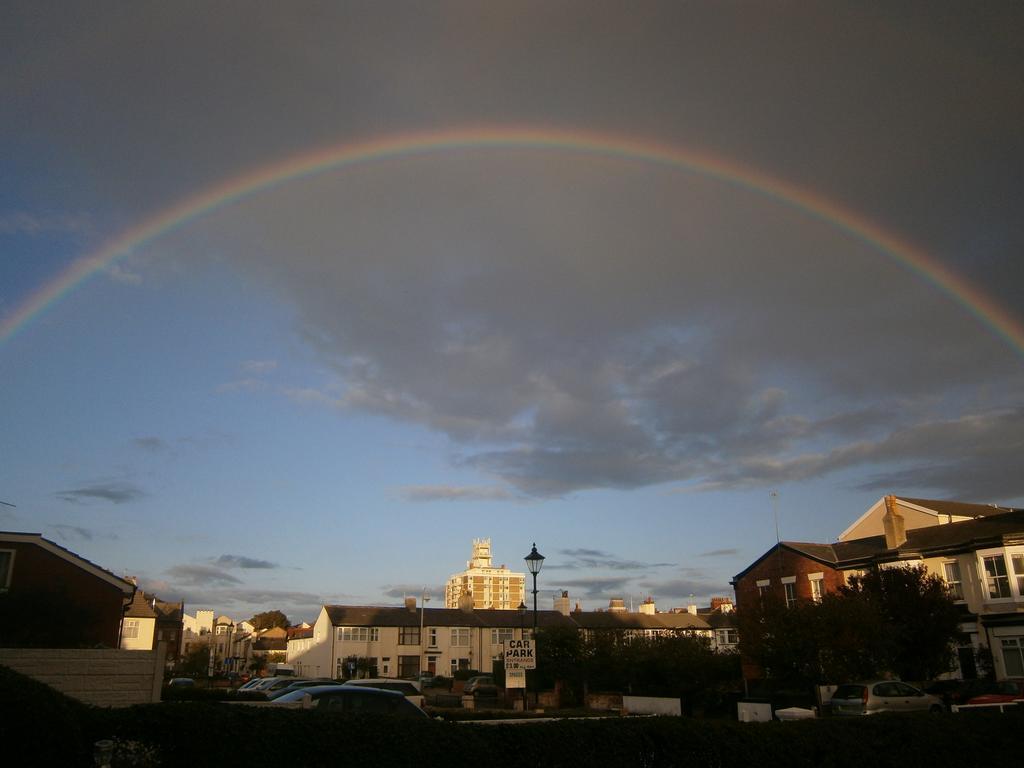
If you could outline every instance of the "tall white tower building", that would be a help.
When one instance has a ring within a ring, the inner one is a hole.
[[[450,577],[445,588],[445,607],[450,608],[458,608],[464,595],[471,595],[473,608],[515,610],[524,599],[525,574],[512,572],[504,565],[493,567],[491,552],[491,539],[473,539],[472,559],[468,561],[466,570]]]

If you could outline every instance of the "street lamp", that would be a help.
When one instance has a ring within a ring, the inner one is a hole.
[[[533,630],[534,638],[536,638],[537,626],[537,576],[541,569],[545,558],[538,551],[534,542],[531,552],[524,558],[528,568],[533,577]]]

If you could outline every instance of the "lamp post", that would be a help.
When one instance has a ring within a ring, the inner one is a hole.
[[[517,611],[519,616],[520,632],[520,639],[522,640],[525,634],[524,623],[525,615],[528,608],[522,600],[517,607]],[[525,713],[527,709],[527,692],[524,684],[522,691],[522,708]],[[525,679],[525,669],[524,671],[524,681]]]
[[[420,643],[419,670],[421,676],[423,672],[424,646],[424,615],[425,603],[430,599],[427,595],[427,591],[424,586],[421,593],[420,618],[420,631],[419,635]]]
[[[537,550],[535,542],[530,553],[524,558],[528,568],[533,578],[533,635],[535,640],[537,629],[537,576],[541,569],[545,558]]]
[[[537,596],[538,592],[537,587],[537,576],[541,569],[545,558],[537,550],[535,542],[534,542],[530,553],[524,559],[533,578],[533,630],[534,652],[536,658],[537,652],[536,645],[537,629]]]

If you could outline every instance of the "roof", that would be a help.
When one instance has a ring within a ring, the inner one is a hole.
[[[287,638],[260,638],[254,641],[252,648],[255,651],[287,651]]]
[[[984,504],[946,500],[938,500],[895,496],[896,501],[904,505],[913,507],[923,512],[949,516],[975,518],[1003,514],[1007,512],[1019,511],[1014,508],[1002,507],[992,504]],[[842,532],[838,538],[842,539],[873,514],[878,508],[884,508],[885,496],[872,505]]]
[[[421,610],[423,626],[432,626],[500,628],[517,628],[532,626],[533,615],[531,610],[521,616],[517,610],[477,609],[470,611],[442,608],[420,608],[359,606],[325,605],[324,607],[333,626],[417,627],[421,626]],[[572,620],[556,610],[537,611],[538,627],[576,626]]]
[[[290,640],[311,638],[315,634],[312,627],[295,626],[297,627],[289,627],[287,630],[287,639]]]
[[[1024,543],[1024,510],[1002,508],[1001,512],[953,523],[906,530],[906,541],[895,549],[888,549],[884,535],[873,536],[830,544],[782,542],[773,547],[734,578],[734,583],[779,548],[783,547],[838,569],[847,569],[879,562],[888,562],[915,557],[932,557],[1012,544]]]
[[[145,595],[142,591],[137,591],[133,597],[131,602],[125,611],[124,616],[127,618],[145,618],[154,619],[158,616],[151,606]]]
[[[125,595],[133,595],[137,587],[133,583],[120,577],[73,552],[45,538],[41,534],[35,533],[11,532],[0,532],[0,543],[6,542],[28,544],[33,544],[83,570],[117,588]]]

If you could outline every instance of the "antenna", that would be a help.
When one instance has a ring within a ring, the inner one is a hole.
[[[781,543],[781,539],[779,529],[778,506],[778,492],[772,489],[769,493],[773,513],[777,543]]]

